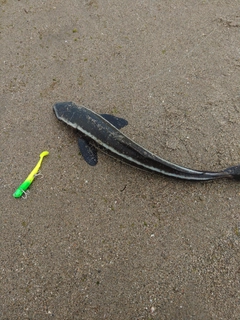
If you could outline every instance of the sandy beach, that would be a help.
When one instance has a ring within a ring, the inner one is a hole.
[[[240,163],[240,0],[192,1],[181,0],[171,1],[122,1],[92,0],[76,1],[0,0],[0,149],[0,184],[1,192],[0,237],[0,320],[26,319],[137,320],[189,320],[240,320],[240,182],[227,179],[207,182],[189,182],[138,170],[99,152],[97,166],[91,167],[82,158],[77,145],[78,135],[73,129],[58,121],[53,112],[55,102],[71,101],[100,113],[111,114],[126,119],[129,125],[120,130],[126,135],[158,156],[174,163],[194,169],[217,171]],[[12,194],[37,163],[40,153],[48,149],[49,154],[43,161],[40,174],[31,185],[27,198],[14,199]]]

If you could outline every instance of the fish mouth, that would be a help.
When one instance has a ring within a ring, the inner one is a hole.
[[[53,110],[58,119],[63,113],[63,103],[56,103],[55,105],[54,103]]]
[[[73,106],[72,102],[61,102],[54,104],[53,109],[58,119],[61,119],[64,115],[65,117],[71,115],[72,111],[71,110],[72,104]]]

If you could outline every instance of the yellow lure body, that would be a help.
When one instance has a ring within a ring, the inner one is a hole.
[[[25,180],[16,190],[13,194],[13,197],[18,198],[22,196],[26,191],[29,187],[33,181],[38,172],[40,168],[44,157],[48,155],[49,153],[48,151],[44,151],[40,154],[40,158],[37,164]]]

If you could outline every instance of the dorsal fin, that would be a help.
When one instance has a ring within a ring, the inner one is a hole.
[[[100,116],[101,116],[109,122],[118,129],[120,129],[124,127],[128,124],[128,121],[122,118],[117,117],[109,114],[100,114]]]

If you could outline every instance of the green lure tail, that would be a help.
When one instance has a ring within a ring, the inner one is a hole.
[[[27,190],[33,181],[39,170],[42,163],[44,157],[48,155],[49,153],[48,151],[44,151],[40,154],[40,158],[37,164],[25,180],[16,190],[13,194],[14,199],[15,198],[19,198],[25,194]]]

